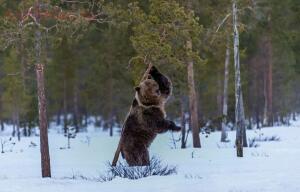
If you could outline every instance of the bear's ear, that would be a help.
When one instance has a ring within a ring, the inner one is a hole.
[[[158,72],[158,69],[154,66],[152,66],[150,70],[150,72]]]
[[[137,86],[133,89],[135,89],[135,91],[139,92],[140,91],[140,87],[138,86]]]

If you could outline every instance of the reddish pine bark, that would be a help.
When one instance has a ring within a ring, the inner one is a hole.
[[[194,64],[192,60],[189,60],[187,63],[188,88],[189,92],[189,105],[190,115],[191,125],[193,140],[193,147],[196,148],[200,148],[201,146],[199,133],[200,131],[198,121],[198,109],[196,93],[195,85],[194,80],[194,70],[193,66]],[[192,43],[191,41],[187,41],[187,49],[192,49]]]
[[[40,145],[41,159],[42,177],[51,177],[50,162],[49,148],[48,141],[48,134],[47,125],[48,127],[47,118],[47,108],[46,103],[44,75],[44,64],[41,63],[41,59],[42,41],[41,32],[38,25],[37,27],[36,25],[35,39],[35,43],[36,61],[35,68],[37,80],[37,84],[38,104],[39,117],[40,137]],[[40,15],[39,11],[39,7],[40,3],[39,0],[35,0],[35,13],[36,21],[39,22]]]

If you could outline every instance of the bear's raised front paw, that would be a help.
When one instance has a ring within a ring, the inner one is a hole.
[[[181,131],[181,127],[177,126],[175,126],[173,130],[174,131]]]

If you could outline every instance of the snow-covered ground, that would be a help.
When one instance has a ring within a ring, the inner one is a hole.
[[[123,179],[119,178],[106,182],[99,182],[92,180],[105,173],[107,162],[111,161],[120,137],[108,137],[108,133],[92,132],[84,134],[79,134],[76,138],[71,140],[71,149],[60,149],[66,147],[67,139],[61,134],[51,131],[49,135],[52,175],[52,179],[41,179],[39,146],[34,147],[32,143],[39,144],[39,137],[22,138],[20,143],[13,138],[14,145],[9,144],[5,146],[6,153],[0,153],[0,192],[101,192],[127,192],[151,192],[155,191],[164,192],[180,192],[184,191],[215,192],[257,192],[261,191],[280,192],[284,191],[291,192],[300,191],[300,120],[287,127],[264,128],[260,131],[248,131],[248,138],[275,136],[280,137],[280,141],[258,142],[259,148],[245,148],[243,158],[237,158],[233,147],[235,134],[233,131],[228,134],[232,141],[223,145],[219,142],[220,132],[211,133],[208,137],[201,135],[202,148],[175,149],[171,141],[171,132],[159,136],[152,145],[150,151],[152,155],[159,156],[166,164],[177,165],[178,174],[170,176],[154,176],[136,180]],[[90,180],[70,179],[77,174],[91,179]],[[1,140],[8,140],[8,136],[0,136]],[[175,139],[180,135],[174,134]]]

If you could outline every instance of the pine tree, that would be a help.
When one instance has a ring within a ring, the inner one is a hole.
[[[6,113],[6,118],[11,118],[13,122],[14,129],[12,134],[13,136],[17,135],[19,141],[21,136],[20,127],[20,123],[21,119],[25,116],[28,110],[30,99],[28,92],[24,88],[23,82],[23,78],[21,75],[21,64],[19,59],[18,61],[18,55],[14,49],[10,49],[6,57],[5,56],[4,64],[2,70],[4,74],[4,78],[2,78],[1,83],[4,89],[1,100],[3,104],[3,108],[5,115]]]
[[[157,0],[152,0],[150,3],[150,9],[148,14],[143,12],[142,10],[134,4],[129,11],[129,14],[132,18],[134,26],[133,27],[134,34],[131,38],[133,46],[137,52],[137,56],[132,59],[133,62],[141,64],[135,68],[135,71],[139,71],[138,74],[142,73],[143,65],[151,63],[155,65],[159,65],[164,66],[176,74],[176,69],[185,66],[187,69],[187,75],[189,91],[190,104],[189,111],[191,116],[193,136],[193,147],[200,147],[198,112],[197,107],[198,107],[195,87],[193,66],[202,62],[201,61],[197,49],[200,43],[200,39],[202,28],[198,23],[197,18],[192,11],[181,6],[174,1],[168,1],[164,2]],[[183,76],[181,74],[177,76]]]

